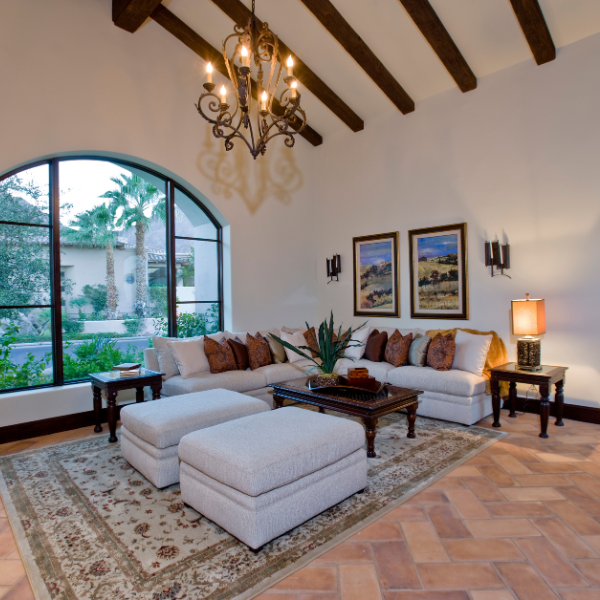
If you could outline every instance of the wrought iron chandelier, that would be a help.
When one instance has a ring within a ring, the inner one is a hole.
[[[293,60],[290,54],[286,62],[287,74],[283,79],[285,87],[277,97],[282,71],[282,59],[280,55],[278,38],[264,22],[260,27],[255,17],[255,0],[253,0],[251,16],[246,27],[234,26],[234,32],[225,39],[222,50],[225,65],[235,93],[235,107],[232,111],[227,101],[227,91],[224,85],[220,88],[220,98],[214,91],[216,86],[212,81],[213,66],[209,62],[206,67],[207,79],[203,86],[206,92],[201,95],[196,106],[201,116],[213,125],[213,133],[216,138],[223,138],[227,152],[232,149],[236,138],[243,140],[254,158],[265,154],[267,143],[278,136],[284,136],[285,146],[294,147],[295,136],[307,126],[306,114],[300,106],[301,95],[297,87],[297,81],[293,74]],[[294,131],[291,124],[300,122],[296,115],[302,116],[301,126]],[[252,61],[257,70],[257,81],[252,80]],[[230,58],[226,49],[235,42]],[[256,112],[256,123],[254,127],[252,112]],[[253,111],[255,101],[257,110]]]

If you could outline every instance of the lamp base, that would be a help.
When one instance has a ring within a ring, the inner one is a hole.
[[[519,370],[532,371],[537,371],[541,369],[541,342],[539,339],[531,338],[522,338],[517,341],[517,367]]]

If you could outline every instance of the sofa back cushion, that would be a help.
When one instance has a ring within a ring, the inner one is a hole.
[[[384,355],[388,339],[388,335],[387,332],[380,332],[375,328],[370,334],[367,340],[363,358],[375,362],[382,362]]]
[[[231,338],[227,340],[232,349],[237,367],[238,370],[247,370],[249,366],[249,358],[248,351],[244,343],[237,336],[235,339],[231,339]]]
[[[455,353],[456,346],[452,334],[437,334],[430,343],[427,355],[427,365],[439,371],[447,371],[451,369]]]
[[[396,329],[392,335],[389,338],[386,345],[384,357],[386,362],[396,367],[406,366],[408,363],[408,356],[413,337],[412,332],[404,336]]]
[[[417,334],[416,338],[411,343],[408,356],[408,364],[412,366],[426,367],[428,349],[432,338],[426,334],[425,335]]]
[[[171,338],[155,336],[152,339],[152,344],[155,351],[160,372],[164,373],[165,379],[178,375],[179,375],[179,370],[168,345],[170,341],[177,341],[177,338]]]
[[[272,363],[269,344],[261,334],[258,331],[254,337],[248,333],[246,337],[246,347],[248,351],[250,370],[255,370],[261,367],[266,366]]]
[[[172,357],[177,365],[178,372],[184,379],[189,378],[200,373],[209,371],[209,364],[204,349],[204,341],[201,337],[183,340],[169,340],[167,344]]]
[[[237,370],[237,366],[232,349],[225,337],[221,338],[219,342],[207,337],[204,341],[204,350],[209,363],[211,373],[222,373],[228,371]]]
[[[493,335],[474,335],[458,329],[454,338],[456,346],[456,351],[453,361],[452,368],[472,373],[478,376],[482,376],[483,371],[492,340]]]

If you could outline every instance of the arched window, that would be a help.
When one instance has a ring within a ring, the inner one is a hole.
[[[128,162],[92,157],[50,159],[20,169],[0,178],[0,392],[86,380],[89,373],[105,371],[122,362],[140,362],[153,336],[190,337],[222,330],[222,232],[219,223],[200,202],[169,177]]]

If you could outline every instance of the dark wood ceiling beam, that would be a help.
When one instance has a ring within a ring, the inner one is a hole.
[[[538,66],[556,59],[556,52],[554,44],[546,22],[541,9],[537,0],[510,0],[510,2]]]
[[[279,38],[280,55],[285,59],[291,54],[294,60],[294,73],[301,83],[320,100],[353,131],[357,132],[364,129],[364,121],[336,94]],[[252,12],[239,0],[211,0],[237,24],[243,27],[247,24]],[[258,25],[262,27],[262,22],[257,18]]]
[[[164,6],[160,5],[151,13],[151,18],[206,61],[212,63],[214,68],[228,78],[228,74],[222,54]],[[323,143],[322,136],[309,126],[308,126],[298,134],[303,137],[315,147]],[[282,115],[285,109],[274,98],[272,110],[277,115]],[[297,131],[302,125],[302,120],[296,116],[295,122],[289,124]],[[252,97],[257,101],[257,84],[253,79],[252,84]]]
[[[455,81],[462,92],[467,92],[477,88],[477,79],[435,11],[428,0],[399,0],[415,24],[419,29]]]
[[[112,0],[112,19],[115,25],[131,33],[137,31],[161,2],[161,0]]]
[[[361,38],[354,30],[329,0],[300,0],[313,14],[329,32],[344,48],[404,115],[415,110],[414,102],[403,88],[396,80]]]

